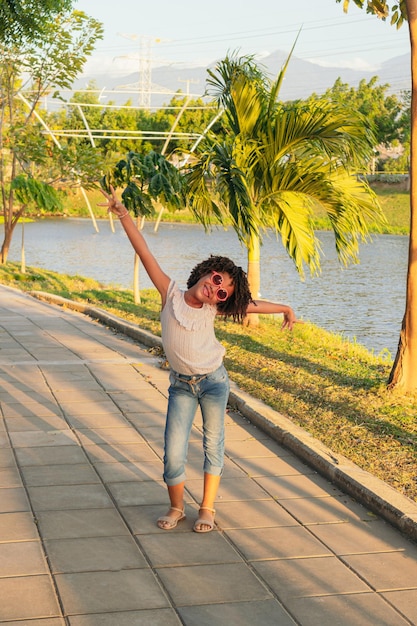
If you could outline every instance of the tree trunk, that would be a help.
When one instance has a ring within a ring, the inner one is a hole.
[[[411,48],[411,67],[412,83],[411,106],[411,137],[410,192],[410,228],[409,251],[406,291],[406,302],[404,315],[397,353],[388,382],[388,388],[398,387],[406,391],[415,391],[417,387],[417,217],[416,213],[417,209],[417,6],[415,0],[406,0]]]
[[[248,270],[247,275],[250,289],[253,299],[257,299],[259,297],[260,287],[260,240],[258,235],[252,235],[249,240],[247,249],[248,251]],[[245,321],[245,325],[255,327],[259,325],[259,317],[257,313],[246,315]]]
[[[0,254],[0,264],[6,264],[11,243],[14,227],[7,226],[6,221],[4,224],[4,238],[1,249]]]
[[[139,257],[135,252],[134,259],[133,281],[134,299],[134,304],[141,304],[140,283],[140,261]],[[139,230],[141,230],[143,226],[143,222],[141,223],[141,219],[138,215],[136,219],[136,224]]]

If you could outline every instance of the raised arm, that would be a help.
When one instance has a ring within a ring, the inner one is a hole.
[[[300,322],[296,318],[296,316],[293,310],[290,306],[265,300],[256,300],[248,304],[246,313],[273,314],[281,313],[284,317],[282,328],[287,328],[291,331],[295,323]]]
[[[115,214],[119,219],[135,251],[138,255],[142,263],[152,282],[161,295],[162,305],[164,305],[170,281],[170,277],[162,270],[158,262],[150,250],[142,234],[138,229],[125,206],[119,201],[112,186],[110,195],[101,189],[108,202],[98,206],[107,206],[109,211]]]

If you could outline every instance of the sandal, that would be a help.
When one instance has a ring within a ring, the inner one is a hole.
[[[200,516],[195,522],[193,528],[194,532],[201,533],[206,533],[212,531],[214,527],[214,523],[215,509],[207,507],[200,507],[199,512],[205,510],[210,511],[213,516],[212,520],[205,519]],[[208,526],[208,528],[202,528],[201,529],[202,525]]]
[[[173,518],[169,516],[162,516],[157,519],[157,526],[164,530],[170,530],[175,528],[179,522],[185,519],[186,517],[184,509],[180,509],[175,507],[170,507],[169,511],[176,511],[181,514],[177,517]]]

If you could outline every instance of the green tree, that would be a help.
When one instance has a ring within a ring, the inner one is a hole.
[[[122,194],[122,200],[127,209],[133,212],[137,220],[138,226],[141,219],[154,214],[155,208],[155,203],[160,203],[173,210],[182,208],[184,204],[184,179],[178,168],[171,164],[165,156],[155,151],[144,154],[129,151],[126,157],[118,162],[101,180],[101,186],[110,193],[110,186],[123,189]],[[139,257],[135,253],[134,274],[134,299],[136,303],[140,303],[139,276]]]
[[[405,90],[401,92],[401,99],[402,105],[400,117],[399,121],[400,137],[401,144],[410,143],[411,133],[411,90]]]
[[[368,13],[372,13],[383,20],[391,15],[391,23],[398,28],[406,21],[408,21],[411,49],[411,74],[412,78],[411,101],[410,171],[410,231],[408,265],[406,284],[406,303],[397,352],[388,382],[389,388],[399,388],[405,391],[415,391],[417,387],[417,242],[417,3],[413,0],[399,0],[393,3],[382,0],[368,0],[366,7]],[[358,7],[363,8],[364,4],[363,0],[353,0]],[[343,0],[343,7],[346,13],[349,5],[349,0]]]
[[[33,41],[41,38],[46,23],[50,21],[58,14],[70,10],[74,0],[42,0],[42,3],[37,0],[3,0],[0,4],[0,41],[6,44],[11,44],[16,45],[17,41],[24,40],[29,40]]]
[[[74,11],[56,15],[53,21],[42,24],[42,38],[34,40],[23,36],[8,44],[0,44],[2,59],[0,70],[0,158],[1,208],[4,220],[4,238],[0,253],[0,263],[6,263],[9,249],[15,227],[27,207],[34,202],[41,209],[53,210],[58,201],[53,191],[45,193],[45,184],[62,185],[64,181],[79,180],[87,166],[94,160],[94,156],[78,150],[73,146],[62,147],[42,119],[38,112],[41,99],[52,88],[69,88],[91,52],[97,39],[102,36],[101,24],[83,13]],[[25,182],[28,187],[26,194],[23,189]],[[38,183],[39,191],[34,192]]]
[[[377,144],[383,144],[388,145],[399,139],[400,129],[400,119],[402,108],[402,103],[396,95],[387,95],[389,84],[378,84],[378,77],[374,76],[368,82],[364,79],[360,81],[357,88],[353,87],[347,83],[343,83],[339,77],[333,86],[324,93],[323,97],[345,108],[349,111],[358,111],[362,114],[365,121],[373,128]]]
[[[214,115],[216,108],[214,104],[206,104],[202,98],[195,99],[191,99],[180,92],[170,100],[169,107],[165,107],[155,112],[153,118],[156,122],[161,121],[166,132],[174,131],[167,144],[165,138],[160,146],[166,154],[175,151],[179,153],[188,151],[211,121]]]
[[[269,228],[275,231],[301,274],[305,263],[313,274],[320,268],[320,244],[314,232],[312,216],[319,210],[328,214],[334,232],[337,252],[343,263],[356,259],[359,240],[368,237],[367,221],[382,219],[376,197],[366,184],[359,182],[352,174],[368,159],[374,139],[358,115],[346,116],[345,110],[327,101],[280,103],[277,97],[286,67],[271,84],[250,57],[235,58],[226,57],[210,75],[209,83],[220,106],[224,106],[226,122],[223,141],[217,135],[208,137],[201,152],[194,157],[188,176],[190,205],[196,216],[207,228],[214,219],[223,222],[230,219],[239,238],[248,250],[248,278],[254,298],[258,296],[260,280],[260,249],[263,231]],[[258,323],[250,318],[247,323]]]

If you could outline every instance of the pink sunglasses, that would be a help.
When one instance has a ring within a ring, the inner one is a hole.
[[[225,301],[229,297],[229,293],[226,289],[221,287],[222,283],[223,283],[223,279],[222,275],[215,271],[212,271],[212,274],[210,278],[211,283],[217,288],[216,293],[216,299],[222,302]]]

